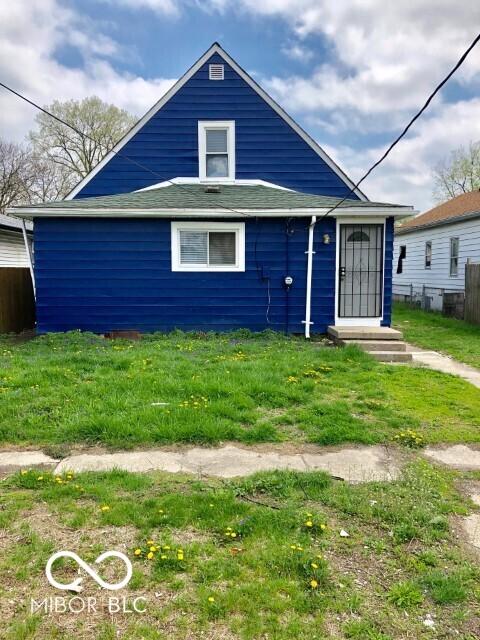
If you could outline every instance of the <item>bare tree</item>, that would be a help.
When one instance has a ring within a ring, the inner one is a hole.
[[[0,212],[3,213],[7,207],[23,203],[29,201],[29,190],[32,180],[30,161],[30,157],[27,149],[20,145],[0,140]]]
[[[80,134],[44,113],[38,114],[36,118],[38,129],[31,131],[29,137],[36,155],[51,161],[63,169],[72,186],[88,174],[111,149],[134,123],[136,119],[126,111],[101,101],[99,97],[93,96],[80,101],[71,100],[66,102],[55,101],[45,109],[76,128]]]
[[[442,202],[449,199],[464,193],[480,189],[480,142],[471,142],[466,150],[463,146],[452,151],[448,159],[445,160],[435,167],[434,172],[435,187],[433,195],[437,201]]]

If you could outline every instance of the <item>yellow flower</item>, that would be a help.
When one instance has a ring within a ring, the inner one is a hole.
[[[229,535],[233,538],[236,538],[237,534],[234,532],[233,532]]]
[[[310,520],[309,520],[305,522],[305,526],[309,528],[313,527],[313,522]]]
[[[157,549],[156,547],[152,545],[152,547],[151,545],[149,549],[151,552],[155,552]]]
[[[150,546],[154,544],[154,541],[152,540],[148,540],[147,543],[148,546]]]
[[[38,476],[37,479],[37,481],[41,481],[43,480],[43,476]]]
[[[314,579],[313,579],[310,581],[310,585],[312,589],[316,589],[318,586],[318,582]]]
[[[324,523],[320,524],[320,529],[325,530],[326,528],[326,524],[322,524]]]
[[[136,556],[140,556],[141,554],[142,553],[140,548],[136,548],[138,549],[135,549],[134,554]]]
[[[104,505],[101,507],[101,511],[104,512],[106,512],[110,510],[110,506],[106,505]]]
[[[159,509],[159,513],[162,514],[164,513],[163,509]]]
[[[167,560],[167,555],[163,554],[161,555],[161,559],[165,560],[166,558]]]
[[[211,603],[215,602],[215,598],[213,596],[209,596],[208,598],[208,602]]]
[[[153,560],[154,554],[154,553],[150,551],[147,555],[147,558],[151,560],[152,558]]]
[[[311,563],[311,566],[313,569],[317,569],[318,568],[318,564],[315,563]]]
[[[177,555],[177,559],[181,561],[185,560],[184,559],[184,557],[183,553],[178,553]]]
[[[165,545],[164,544],[163,549],[168,550],[172,549],[171,548],[169,545]]]
[[[29,472],[26,470],[22,470],[21,473],[21,475],[25,475]]]

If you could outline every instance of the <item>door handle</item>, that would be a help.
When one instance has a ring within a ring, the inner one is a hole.
[[[346,275],[346,270],[345,266],[341,266],[340,269],[340,279],[343,280],[345,279]]]

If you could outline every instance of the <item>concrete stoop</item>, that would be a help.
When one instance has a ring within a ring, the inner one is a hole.
[[[368,327],[358,326],[354,327],[330,326],[328,329],[328,333],[335,343],[344,346],[351,344],[355,345],[367,352],[378,361],[387,362],[403,363],[412,361],[412,354],[407,351],[406,343],[402,340],[403,336],[400,331],[387,327]]]

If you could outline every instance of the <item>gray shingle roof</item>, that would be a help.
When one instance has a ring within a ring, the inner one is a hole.
[[[261,185],[220,185],[220,193],[206,193],[204,184],[175,184],[168,186],[123,194],[52,202],[28,206],[28,210],[57,209],[64,211],[87,210],[95,209],[100,210],[150,210],[167,211],[171,209],[227,209],[258,210],[321,209],[333,207],[341,199],[332,197],[312,195]],[[401,207],[401,205],[355,200],[346,200],[341,205],[342,209],[354,207],[361,208]]]

